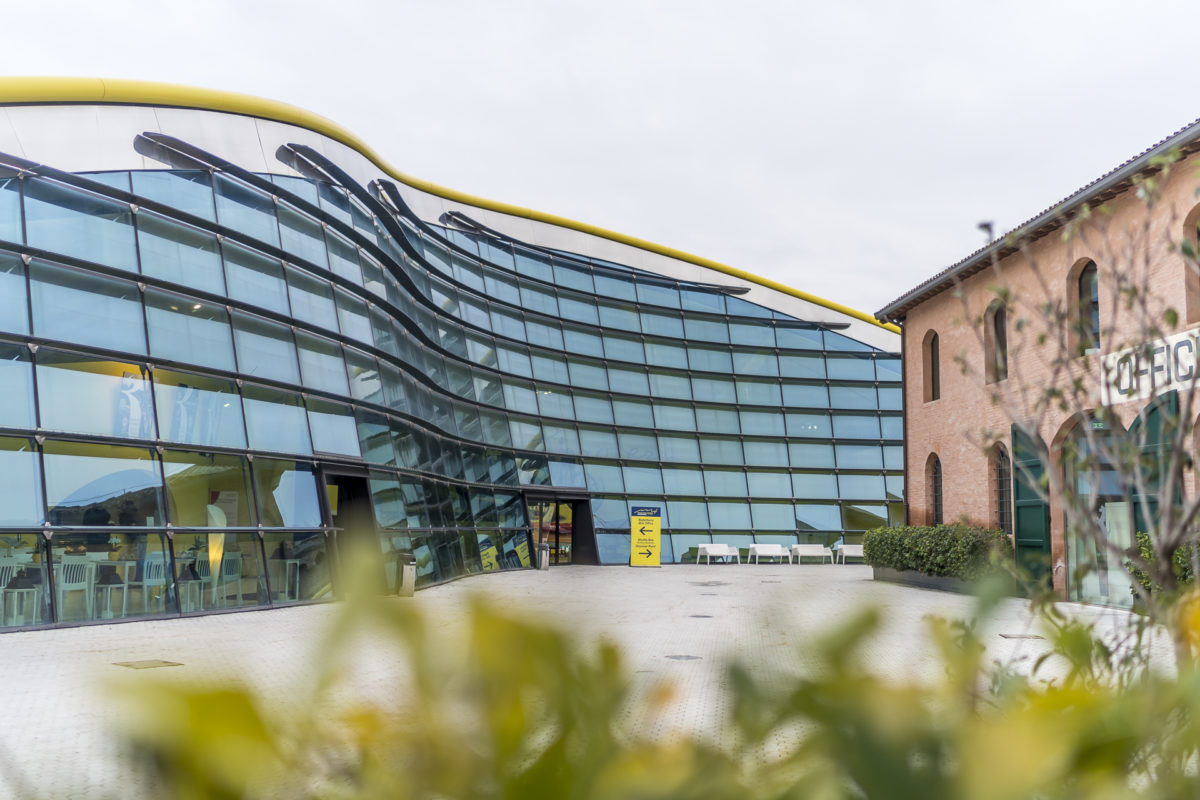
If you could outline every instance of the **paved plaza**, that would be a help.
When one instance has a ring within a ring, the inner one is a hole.
[[[938,666],[926,632],[928,615],[962,617],[970,613],[972,598],[872,581],[870,568],[856,565],[763,565],[670,566],[659,569],[576,566],[482,575],[421,591],[414,597],[388,601],[418,605],[430,618],[442,619],[450,636],[470,596],[485,595],[490,605],[556,623],[580,637],[604,636],[620,645],[636,681],[670,683],[676,702],[644,734],[663,737],[685,731],[717,736],[723,713],[722,666],[731,656],[766,668],[805,669],[805,641],[871,603],[886,610],[886,626],[863,655],[880,674],[919,679],[931,677]],[[121,711],[108,697],[113,680],[138,681],[145,676],[193,679],[235,676],[261,691],[269,702],[287,702],[318,660],[321,633],[337,615],[338,603],[275,610],[54,630],[19,632],[0,635],[0,669],[8,680],[0,701],[0,783],[0,797],[15,794],[21,776],[44,797],[130,797],[129,775],[119,767],[116,727]],[[1032,633],[1025,603],[1006,600],[987,632],[988,657],[1003,659],[1035,654],[1044,641],[1000,636]],[[366,646],[353,657],[356,690],[366,697],[395,691],[395,656]],[[183,666],[135,671],[114,664],[155,659],[177,662]],[[1066,605],[1077,614],[1107,622],[1120,618],[1120,612]]]

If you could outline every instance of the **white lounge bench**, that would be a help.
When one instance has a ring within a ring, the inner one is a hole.
[[[750,544],[748,551],[748,561],[752,558],[755,564],[759,563],[759,557],[777,558],[781,559],[786,558],[788,563],[791,563],[791,552],[779,544],[766,543]]]
[[[791,547],[791,551],[796,560],[797,564],[801,563],[801,559],[805,557],[814,557],[820,559],[820,563],[824,563],[824,559],[828,558],[830,565],[834,563],[833,553],[830,548],[819,544],[796,544]]]
[[[711,557],[719,557],[727,559],[733,557],[740,565],[740,554],[737,548],[731,545],[726,544],[711,543],[697,545],[697,559],[696,563],[700,564],[700,558],[704,557],[706,563],[711,563]]]
[[[864,558],[863,545],[843,544],[838,551],[839,560],[844,565],[847,557],[856,557],[860,559]]]

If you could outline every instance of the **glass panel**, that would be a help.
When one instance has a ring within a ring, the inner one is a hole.
[[[580,455],[581,453],[578,437],[574,426],[557,424],[547,421],[542,423],[545,445],[545,449],[552,452]]]
[[[611,402],[605,397],[577,392],[573,394],[577,420],[601,423],[614,423]]]
[[[332,586],[329,571],[329,561],[324,534],[317,532],[296,533],[270,532],[264,535],[264,548],[267,555],[267,571],[273,604],[321,600],[332,598]]]
[[[835,475],[831,473],[792,473],[793,494],[798,499],[837,499],[839,494]]]
[[[618,432],[619,449],[622,458],[647,461],[652,460],[658,460],[657,440],[654,435],[628,432]]]
[[[769,351],[756,351],[750,352],[738,351],[733,354],[735,373],[742,375],[756,375],[770,377],[779,376],[779,366],[774,353]]]
[[[619,453],[615,433],[610,429],[595,429],[582,426],[579,431],[582,455],[590,457],[605,458],[619,458]]]
[[[887,507],[881,504],[877,505],[861,504],[844,504],[842,508],[843,526],[849,530],[869,530],[887,525]]]
[[[898,440],[903,439],[903,418],[894,416],[883,416],[881,419],[881,431],[883,439]]]
[[[365,354],[347,347],[344,351],[349,379],[350,393],[354,399],[382,403],[382,387],[378,370],[378,364],[374,357]]]
[[[744,464],[744,460],[741,442],[736,439],[701,437],[700,442],[701,453],[703,462],[713,464]]]
[[[774,382],[740,379],[736,381],[738,402],[762,405],[780,405],[782,401],[779,385]]]
[[[585,474],[583,466],[579,462],[550,459],[548,463],[550,472],[551,482],[554,486],[575,487],[585,486]]]
[[[828,391],[824,385],[784,384],[783,389],[784,405],[791,407],[829,408]]]
[[[42,428],[79,433],[146,439],[155,438],[154,413],[146,370],[142,365],[100,360],[42,349],[37,356],[37,371]],[[87,402],[80,402],[80,398],[87,398]]]
[[[303,260],[323,268],[329,268],[329,263],[322,228],[315,220],[302,215],[285,205],[281,205],[278,210],[281,236],[281,248],[294,258]],[[357,276],[356,283],[361,283],[361,277]],[[356,261],[354,274],[358,272]]]
[[[751,506],[754,528],[760,530],[795,530],[796,524],[792,503],[753,503]]]
[[[25,220],[27,240],[31,246],[136,273],[137,261],[132,209],[127,205],[34,178],[25,180]]]
[[[651,404],[642,400],[622,399],[613,399],[613,410],[615,418],[620,420],[622,426],[653,428],[654,424],[653,410]]]
[[[882,475],[857,475],[841,473],[838,477],[841,497],[855,499],[875,499],[882,500],[886,498],[884,479]]]
[[[190,444],[243,448],[246,444],[241,401],[233,382],[158,369],[153,374],[154,387],[160,434],[162,439]]]
[[[46,543],[40,533],[15,533],[4,537],[4,555],[0,560],[0,588],[3,592],[6,607],[0,625],[17,627],[51,622],[50,604],[49,575],[46,563]]]
[[[604,342],[605,356],[610,359],[644,364],[645,356],[641,340],[630,337],[608,333],[603,336]]]
[[[620,497],[598,497],[594,496],[590,499],[594,526],[598,528],[617,528],[628,527],[629,521],[627,514],[627,506],[625,500]]]
[[[748,473],[749,491],[749,496],[754,497],[783,498],[792,498],[792,483],[787,472],[762,472],[752,471]],[[790,529],[794,526],[789,523],[786,528]],[[755,527],[761,527],[756,520]],[[790,506],[787,513],[791,516]]]
[[[636,288],[639,302],[675,308],[680,308],[680,298],[679,291],[675,286],[639,281]]]
[[[604,355],[601,335],[589,331],[565,325],[563,326],[564,348],[571,353],[599,357]]]
[[[824,349],[820,330],[816,329],[778,326],[776,330],[777,347],[790,349],[820,350]]]
[[[879,408],[887,410],[902,410],[902,389],[898,388],[878,387],[879,401]]]
[[[660,429],[692,431],[696,430],[696,418],[690,405],[655,402],[653,405],[655,425]]]
[[[610,365],[608,369],[608,379],[612,391],[644,396],[649,394],[649,388],[646,374],[642,369],[617,367]]]
[[[773,327],[767,323],[758,324],[743,322],[731,322],[729,326],[732,344],[746,345],[760,347],[775,348],[776,342]]]
[[[715,292],[695,289],[680,289],[683,310],[722,314],[726,313],[725,296]]]
[[[693,468],[664,466],[661,470],[663,478],[664,491],[668,494],[691,495],[704,495],[704,487],[700,470]]]
[[[43,514],[39,458],[31,439],[0,437],[0,472],[5,478],[0,484],[0,527],[29,526],[40,526],[43,521]],[[0,544],[4,544],[9,537],[5,537]]]
[[[338,317],[342,333],[349,337],[369,344],[373,343],[371,328],[367,309],[364,302],[340,290],[335,292],[335,299]]]
[[[148,289],[145,294],[147,319],[150,341],[150,353],[153,357],[201,365],[231,372],[235,370],[232,335],[228,316],[223,306],[199,302],[179,295]]]
[[[31,267],[33,324],[35,334],[47,338],[82,343],[89,346],[140,354],[146,353],[145,332],[139,291],[135,283],[98,276],[72,269],[34,262]]]
[[[537,345],[556,350],[564,350],[564,345],[561,326],[557,324],[550,324],[530,318],[526,318],[525,323],[527,340],[530,345]]]
[[[625,491],[622,477],[622,468],[616,464],[595,463],[589,462],[584,465],[587,489],[593,492],[602,492],[617,493]]]
[[[805,504],[795,503],[796,524],[799,530],[817,530],[836,531],[841,530],[841,518],[838,505],[825,505]]]
[[[684,318],[686,338],[692,340],[728,343],[728,329],[725,323],[721,321],[692,318]]]
[[[783,354],[779,355],[780,372],[785,377],[823,379],[826,377],[824,357],[817,355],[794,355]]]
[[[725,379],[692,377],[693,396],[709,402],[724,403],[733,403],[737,402],[733,381]]]
[[[676,338],[683,338],[684,331],[682,318],[677,315],[670,315],[663,313],[644,310],[640,313],[642,331],[646,334]]]
[[[698,429],[703,432],[736,434],[740,433],[740,426],[738,412],[731,408],[718,408],[699,406],[695,409]]]
[[[750,466],[788,466],[789,458],[787,446],[784,441],[758,440],[748,440],[742,443],[745,453],[746,464]]]
[[[836,448],[836,456],[839,469],[883,469],[883,464],[881,448],[877,445],[844,445],[838,444]]]
[[[670,344],[650,341],[645,343],[645,348],[647,363],[657,366],[684,369],[688,369],[687,350],[681,345]]]
[[[276,220],[274,203],[270,197],[221,175],[215,175],[216,205],[218,219],[222,224],[260,240],[276,246],[280,244],[278,224]]]
[[[378,464],[395,464],[396,456],[392,443],[391,434],[387,418],[381,414],[361,408],[355,411],[357,435],[360,445],[360,451],[367,462]]]
[[[269,378],[291,384],[298,384],[300,380],[295,344],[290,329],[257,317],[236,313],[233,317],[234,336],[240,372],[246,375]]]
[[[544,386],[538,386],[537,401],[539,412],[544,416],[572,419],[574,418],[574,410],[570,393],[562,390],[557,390]]]
[[[649,375],[650,392],[653,396],[677,399],[692,400],[690,379],[685,375],[681,375],[656,372],[651,371]]]
[[[29,311],[27,305],[28,294],[25,277],[25,267],[20,258],[6,254],[0,254],[0,331],[23,334],[29,333]]]
[[[850,380],[873,381],[875,377],[874,364],[870,357],[840,357],[832,355],[826,359],[828,370],[828,377],[832,380]]]
[[[264,575],[261,563],[261,544],[256,533],[214,533],[176,533],[174,540],[177,588],[181,612],[186,613],[217,609],[246,607],[265,604],[267,597]]]
[[[312,528],[322,525],[316,478],[310,465],[304,463],[258,458],[253,461],[253,472],[256,489],[260,523],[268,527]]]
[[[343,359],[341,347],[333,342],[297,331],[296,338],[298,349],[301,375],[305,386],[342,395],[349,394],[346,365]]]
[[[4,389],[0,394],[0,425],[11,427],[32,429],[36,427],[33,387],[33,370],[28,349],[21,346],[0,344],[0,384]]]
[[[651,467],[627,465],[623,469],[624,483],[634,491],[642,493],[663,493],[662,475],[657,467]]]
[[[595,538],[598,551],[599,562],[606,565],[617,564],[628,564],[630,555],[630,534],[596,533]]]
[[[696,529],[704,529],[709,527],[707,505],[704,501],[680,500],[668,500],[666,504],[672,521],[676,528],[685,529],[691,528]]]
[[[832,408],[847,409],[876,409],[878,406],[874,387],[860,387],[830,386],[830,404]]]
[[[214,200],[209,171],[202,170],[140,171],[135,169],[132,174],[133,193],[179,210],[211,221],[215,220]]]
[[[138,216],[138,243],[142,274],[220,295],[225,295],[225,281],[218,242],[214,235],[182,225],[143,211]]]
[[[899,358],[881,358],[876,359],[875,364],[877,379],[880,381],[902,381],[901,361]]]
[[[43,446],[47,502],[49,511],[48,520],[52,525],[69,526],[111,525],[130,526],[155,526],[164,524],[161,495],[162,481],[158,466],[151,449],[69,442],[47,441]]]
[[[177,610],[169,573],[169,542],[165,534],[97,533],[57,533],[50,546],[59,622],[70,622],[132,616],[175,614]]]
[[[163,467],[166,481],[167,507],[171,522],[178,527],[250,527],[256,524],[250,487],[250,474],[247,460],[240,456],[174,451],[167,450],[163,455]]]
[[[308,408],[308,420],[312,438],[312,447],[315,452],[334,453],[354,457],[361,457],[355,419],[349,406],[316,398],[309,397],[307,402]]]
[[[307,454],[312,452],[304,406],[299,396],[291,393],[248,384],[244,390],[244,408],[250,449],[289,452]]]
[[[833,419],[834,431],[835,436],[839,438],[850,438],[878,439],[880,435],[878,416],[861,416],[835,415]]]
[[[558,298],[562,318],[584,324],[599,325],[598,313],[595,303],[577,299],[565,293]]]
[[[783,436],[785,432],[784,415],[776,411],[757,411],[741,410],[740,419],[742,432],[746,434]]]
[[[700,462],[700,452],[695,437],[689,436],[672,436],[658,435],[658,442],[661,459],[665,461],[684,462]]]
[[[566,363],[563,358],[541,355],[534,352],[531,357],[533,376],[540,381],[547,381],[562,384],[570,383],[569,375]]]
[[[708,496],[744,497],[748,495],[746,476],[742,470],[722,470],[704,469],[704,482]]]
[[[589,362],[583,362],[571,359],[568,363],[572,386],[602,390],[608,390],[607,372],[603,366]],[[586,419],[582,415],[580,419]]]
[[[786,415],[786,425],[787,435],[793,437],[820,438],[829,438],[832,434],[829,414],[809,414],[789,412]]]
[[[828,444],[815,444],[789,443],[788,447],[791,465],[792,467],[809,468],[834,467],[833,446]]]
[[[731,373],[733,369],[731,356],[728,349],[722,349],[689,345],[687,349],[689,363],[692,369],[712,372]]]
[[[509,423],[513,447],[532,450],[540,450],[544,449],[541,426],[537,421],[511,417]]]

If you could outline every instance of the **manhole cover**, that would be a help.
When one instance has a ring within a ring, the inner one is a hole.
[[[1001,633],[999,636],[1006,639],[1031,639],[1040,640],[1045,638],[1042,635],[1022,633],[1015,634],[1005,633]]]
[[[692,614],[694,615],[688,615],[692,618],[709,619],[713,618],[713,615],[699,614]]]
[[[691,655],[681,655],[677,654],[675,655],[670,655],[664,656],[668,659],[680,661],[700,660],[702,657]]]
[[[147,669],[163,667],[184,666],[179,662],[174,662],[162,660],[139,660],[141,661],[119,662],[114,662],[114,666],[124,667],[134,669]]]
[[[688,582],[692,585],[706,587],[724,586],[729,584],[728,582],[718,581],[702,581],[698,582]]]

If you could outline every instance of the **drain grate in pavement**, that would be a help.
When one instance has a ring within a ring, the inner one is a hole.
[[[701,596],[719,596],[719,593],[711,592],[707,592],[705,593],[701,593]]]
[[[694,614],[690,616],[689,614],[690,618],[709,619],[713,618],[713,615],[699,614]]]
[[[769,583],[776,584],[780,583],[783,581],[775,580],[763,580],[759,582],[765,584]]]
[[[689,582],[691,585],[705,587],[727,586],[730,583],[721,581],[698,581],[696,582]]]
[[[1041,635],[1024,633],[1018,633],[1014,634],[1010,633],[1001,633],[999,636],[1006,639],[1029,639],[1040,640],[1045,638]]]
[[[664,657],[672,660],[682,661],[701,660],[701,657],[693,655],[685,655],[678,654],[674,655],[668,655]]]
[[[162,660],[138,660],[140,661],[118,662],[114,662],[114,666],[124,667],[134,669],[147,669],[164,667],[183,666],[181,662],[174,662]]]

